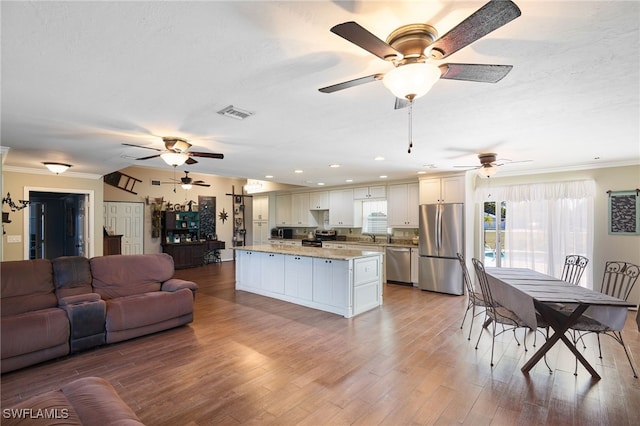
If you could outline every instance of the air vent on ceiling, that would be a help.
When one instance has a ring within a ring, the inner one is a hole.
[[[218,110],[218,114],[233,118],[235,119],[242,120],[254,114],[253,113],[243,110],[236,108],[232,105],[230,105],[219,111]]]

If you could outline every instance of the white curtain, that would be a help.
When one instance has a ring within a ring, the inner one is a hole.
[[[593,288],[591,268],[593,260],[593,217],[595,190],[595,182],[591,180],[506,186],[490,188],[491,198],[507,201],[507,210],[505,226],[505,259],[502,266],[528,268],[557,277],[561,276],[565,256],[569,254],[580,254],[591,260],[581,280],[581,285]],[[478,194],[483,198],[489,194]]]

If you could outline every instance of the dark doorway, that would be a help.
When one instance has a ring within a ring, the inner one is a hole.
[[[29,220],[29,259],[53,259],[60,256],[69,256],[73,255],[86,256],[86,231],[85,210],[87,195],[75,193],[62,193],[30,191],[29,196],[30,203]]]

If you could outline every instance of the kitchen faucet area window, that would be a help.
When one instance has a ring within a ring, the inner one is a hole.
[[[379,234],[387,234],[387,200],[377,200],[373,201],[362,201],[362,233]]]

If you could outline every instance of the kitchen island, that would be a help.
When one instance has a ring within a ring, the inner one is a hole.
[[[312,247],[269,245],[258,246],[234,247],[236,251],[236,289],[250,292],[329,312],[348,318],[382,305],[382,252],[358,250],[331,249]]]

